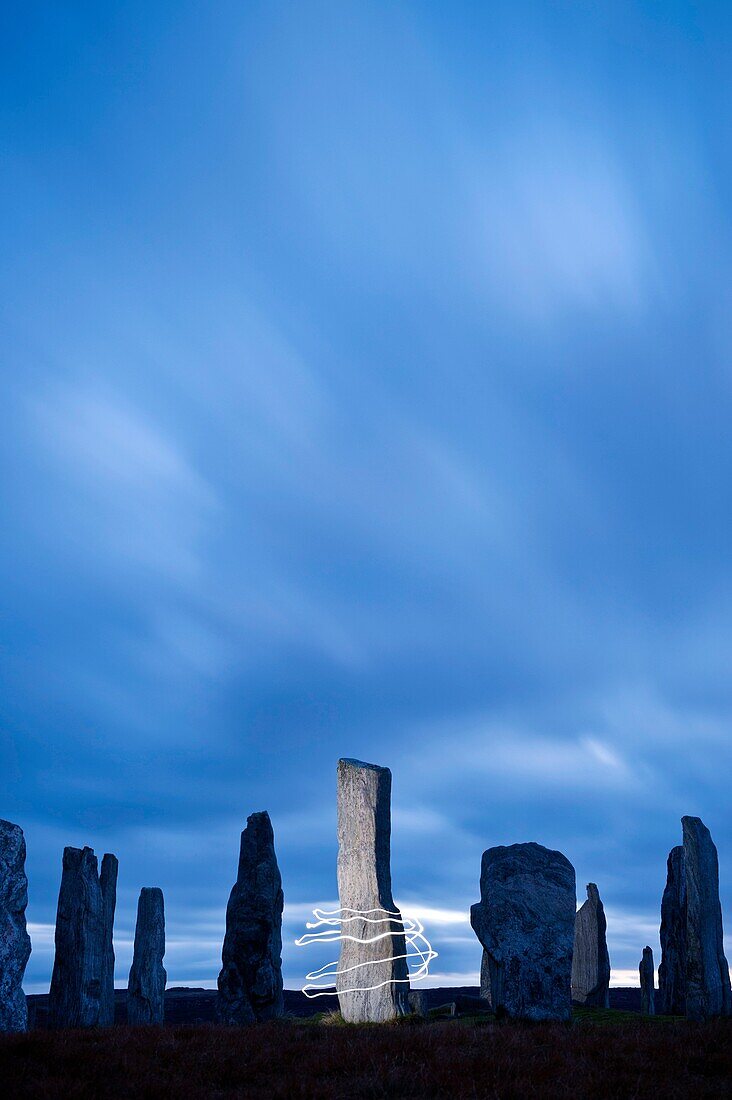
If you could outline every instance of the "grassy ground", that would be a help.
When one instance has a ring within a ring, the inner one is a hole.
[[[372,1100],[383,1098],[438,1100],[580,1097],[667,1100],[682,1097],[732,1097],[732,1020],[695,1025],[682,1021],[647,1020],[630,1014],[580,1012],[571,1026],[500,1023],[473,1020],[419,1021],[377,1026],[337,1026],[337,1022],[284,1020],[248,1028],[224,1029],[219,1027],[130,1029],[125,1027],[89,1032],[34,1032],[0,1041],[0,1079],[2,1096],[18,1100],[103,1100],[108,1097],[169,1098],[209,1097],[254,1100]]]

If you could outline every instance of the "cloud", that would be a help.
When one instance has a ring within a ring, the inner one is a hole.
[[[565,851],[582,881],[597,881],[609,912],[613,966],[632,970],[657,920],[668,849],[678,840],[681,813],[701,813],[719,844],[723,906],[730,907],[732,840],[727,811],[731,713],[729,569],[732,398],[720,314],[728,214],[718,176],[726,155],[711,71],[725,64],[721,16],[708,14],[698,41],[679,24],[650,51],[630,50],[588,4],[571,20],[511,3],[480,10],[458,5],[447,20],[434,8],[230,6],[201,34],[183,11],[172,39],[153,23],[145,35],[104,13],[43,65],[20,71],[39,43],[23,24],[8,76],[22,81],[9,148],[8,209],[0,258],[6,342],[0,408],[0,565],[6,578],[1,610],[3,812],[27,828],[31,918],[39,930],[29,981],[50,976],[49,942],[64,843],[91,843],[119,854],[122,978],[139,886],[161,884],[169,918],[171,980],[213,981],[241,829],[250,811],[270,808],[284,877],[289,937],[303,904],[336,892],[335,760],[351,754],[391,766],[394,780],[392,853],[395,894],[430,917],[443,975],[477,974],[481,950],[465,922],[487,846],[531,839]],[[87,72],[86,61],[106,41],[123,72],[133,61],[140,86],[121,98],[107,68]],[[295,982],[302,966],[288,941],[286,971]],[[199,81],[182,80],[194,55]]]
[[[178,449],[140,413],[111,393],[72,384],[53,387],[33,400],[32,412],[37,441],[46,451],[51,466],[50,475],[64,495],[67,517],[61,530],[82,554],[87,539],[89,548],[114,559],[189,583],[201,570],[198,546],[205,524],[217,507],[216,495]]]
[[[487,292],[511,310],[533,322],[544,322],[578,309],[615,310],[635,314],[644,303],[651,272],[647,238],[632,189],[612,148],[603,145],[596,131],[589,133],[579,125],[570,130],[549,112],[488,149],[466,152],[463,173],[471,200],[466,207],[465,241],[487,276]]]

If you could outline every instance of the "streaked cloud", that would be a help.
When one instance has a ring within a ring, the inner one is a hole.
[[[26,828],[34,941],[28,984],[48,982],[62,846],[89,843],[120,856],[118,980],[124,981],[139,887],[159,884],[166,894],[170,982],[213,983],[241,831],[250,811],[270,809],[286,889],[286,979],[296,984],[303,966],[292,943],[310,905],[336,896],[335,761],[351,754],[392,766],[394,894],[432,925],[441,979],[461,985],[477,976],[481,950],[465,920],[479,889],[480,856],[487,846],[532,839],[567,852],[581,884],[595,880],[607,907],[613,972],[633,974],[645,942],[654,945],[667,856],[685,812],[701,814],[719,845],[723,905],[732,903],[732,834],[727,815],[732,719],[729,547],[732,541],[729,352],[724,49],[730,17],[715,4],[693,15],[676,7],[649,22],[636,4],[546,13],[521,0],[478,6],[247,5],[222,2],[204,33],[190,11],[145,10],[102,11],[92,29],[68,9],[59,17],[66,33],[44,37],[22,4],[9,20],[7,170],[0,270],[4,345],[0,434],[2,712],[0,769],[7,780],[3,813]],[[115,64],[89,67],[101,48]]]

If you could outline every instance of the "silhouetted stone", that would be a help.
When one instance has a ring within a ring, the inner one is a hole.
[[[421,1017],[426,1017],[428,1013],[427,1000],[425,992],[421,991],[410,991],[408,995],[408,1001],[410,1012]]]
[[[163,965],[165,950],[165,927],[163,894],[160,888],[142,888],[138,901],[133,960],[129,975],[127,1002],[128,1023],[135,1025],[162,1024],[164,1019],[164,994],[167,975]]]
[[[483,854],[481,870],[481,901],[471,907],[471,923],[487,954],[491,1004],[497,1015],[536,1020],[567,1020],[571,1018],[571,980],[576,902],[574,869],[565,856],[534,843],[490,848]]]
[[[0,820],[0,1033],[21,1032],[27,1029],[27,1009],[26,998],[22,988],[23,975],[31,952],[31,942],[26,930],[27,882],[25,871],[26,848],[22,828],[5,820]]]
[[[337,984],[341,1013],[347,1022],[384,1022],[409,1012],[409,981],[403,925],[392,895],[390,860],[391,814],[391,774],[390,769],[351,759],[341,759],[337,767],[338,835],[338,885],[341,909],[358,911],[352,918],[343,912],[342,932],[359,939],[372,939],[367,944],[342,939]],[[368,920],[358,914],[373,910]]]
[[[273,829],[267,811],[248,816],[246,829],[242,832],[237,880],[231,892],[226,912],[226,930],[222,953],[222,967],[218,980],[217,1016],[220,1021],[229,1024],[241,1024],[280,1016],[283,1012],[283,987],[281,969],[281,932],[283,897],[280,874],[275,853]]]
[[[114,971],[115,957],[113,947],[113,929],[116,904],[116,889],[118,873],[118,860],[113,854],[104,854],[102,861],[100,876],[100,885],[102,896],[102,934],[99,1013],[97,1022],[99,1026],[112,1026],[114,1022]]]
[[[655,1015],[654,967],[653,954],[650,945],[643,948],[642,960],[639,965],[639,969],[641,996],[641,1013],[645,1015]]]
[[[572,997],[575,1001],[590,1006],[608,1008],[609,1001],[610,964],[606,940],[606,918],[597,887],[593,882],[587,885],[587,899],[576,913],[572,967]]]
[[[678,846],[672,849],[667,859],[667,880],[662,899],[660,932],[661,956],[659,976],[658,1002],[661,1013],[667,1015],[684,1015],[686,1011],[686,966],[687,944],[686,911],[686,881],[684,847]]]
[[[49,996],[49,1026],[56,1028],[90,1027],[98,1025],[100,1008],[102,965],[104,945],[104,904],[98,871],[97,858],[91,848],[78,849],[66,846],[63,855],[63,867],[55,930],[55,957]]]
[[[724,954],[722,918],[719,891],[718,856],[709,831],[698,817],[684,816],[682,820],[686,886],[686,1013],[689,1018],[699,1020],[729,1014],[732,1007],[729,968]]]

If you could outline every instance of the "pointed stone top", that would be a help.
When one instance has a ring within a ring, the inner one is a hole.
[[[380,766],[375,764],[366,762],[353,758],[341,758],[338,762],[339,767],[343,765],[346,766],[368,769],[379,772],[386,772],[390,770],[386,767]]]
[[[600,899],[598,887],[595,883],[588,883],[586,886],[588,900],[596,904],[600,904]]]
[[[248,816],[245,829],[241,832],[238,877],[238,881],[243,881],[254,873],[253,869],[263,860],[274,859],[274,830],[267,810],[255,812]]]
[[[704,832],[709,833],[708,829],[704,824],[700,817],[686,815],[681,818],[681,823],[685,834],[691,830],[704,830]]]
[[[268,811],[264,810],[250,814],[247,818],[247,824],[241,835],[241,847],[240,860],[245,858],[245,852],[251,853],[261,846],[266,847],[274,843],[274,831]]]
[[[261,811],[257,811],[247,816],[247,828],[251,825],[256,826],[266,823],[270,823],[270,819],[268,811],[265,810]]]

